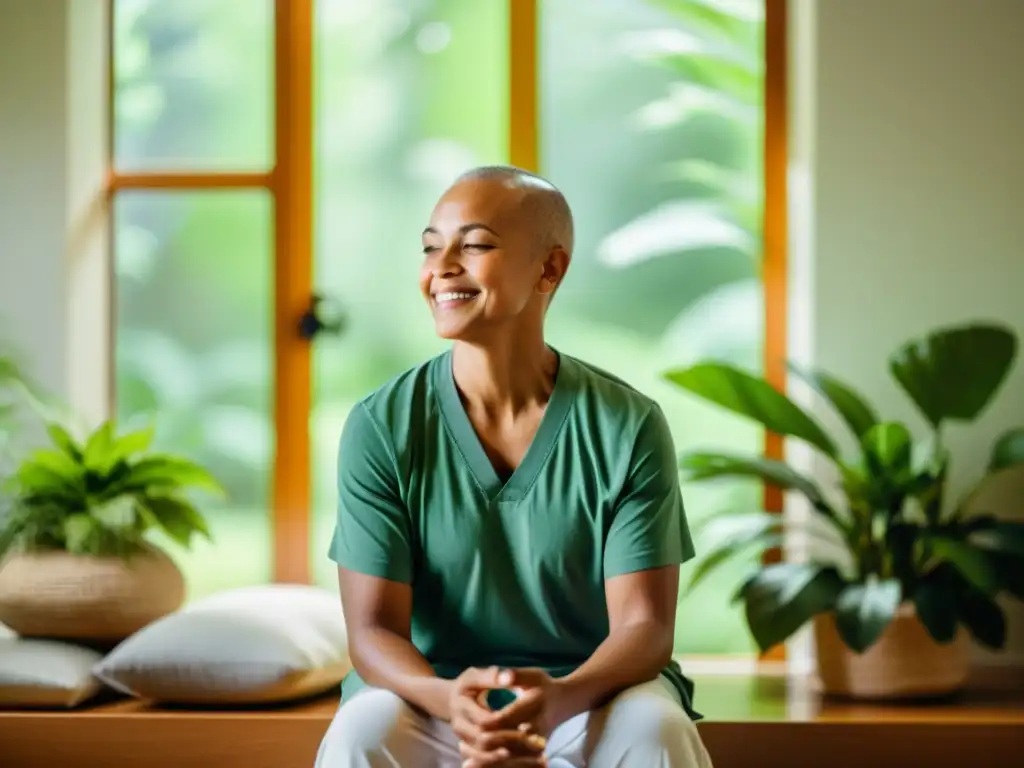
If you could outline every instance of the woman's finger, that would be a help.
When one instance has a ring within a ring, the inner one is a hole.
[[[482,768],[488,766],[504,765],[506,760],[510,758],[510,754],[508,750],[504,748],[500,748],[492,750],[483,750],[466,741],[460,741],[458,746],[460,755],[464,761],[463,766],[468,763],[476,768]]]
[[[471,745],[475,748],[487,752],[492,752],[503,748],[512,756],[535,756],[543,752],[547,744],[546,739],[536,734],[528,733],[518,729],[516,730],[483,731]]]
[[[540,689],[528,689],[514,701],[496,713],[489,713],[487,720],[479,724],[486,730],[497,730],[514,729],[524,723],[530,723],[536,719],[542,711],[544,702],[544,692]]]
[[[458,677],[456,682],[458,689],[462,692],[478,692],[482,690],[500,687],[498,681],[501,671],[496,667],[492,667],[486,668],[471,668],[467,669]]]

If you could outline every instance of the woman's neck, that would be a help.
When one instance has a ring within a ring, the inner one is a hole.
[[[453,372],[458,389],[470,410],[487,414],[493,418],[512,417],[533,406],[546,403],[553,389],[558,369],[558,355],[545,344],[542,335],[521,335],[514,339],[510,333],[508,338],[498,341],[489,341],[486,345],[467,342],[455,342],[453,349]]]

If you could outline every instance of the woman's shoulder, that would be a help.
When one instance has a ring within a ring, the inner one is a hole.
[[[439,367],[443,365],[448,356],[447,351],[411,367],[395,375],[359,400],[349,413],[348,421],[368,422],[392,446],[405,442],[403,436],[419,433],[428,425],[435,412],[434,395]]]

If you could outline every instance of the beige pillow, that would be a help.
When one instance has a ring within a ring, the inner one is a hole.
[[[133,696],[167,703],[212,705],[278,702],[307,697],[337,686],[350,668],[345,627],[338,595],[315,587],[296,585],[268,585],[231,590],[202,599],[144,628],[120,644],[93,669],[96,676],[112,688]]]
[[[92,673],[93,666],[102,658],[101,654],[90,649],[56,641],[7,637],[0,639],[0,707],[46,707],[71,708],[83,703],[99,692],[102,686]]]

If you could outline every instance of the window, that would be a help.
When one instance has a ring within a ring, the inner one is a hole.
[[[193,594],[270,579],[312,581],[334,588],[335,572],[325,553],[333,524],[334,466],[338,433],[353,403],[384,380],[440,350],[416,286],[418,235],[436,197],[459,171],[476,164],[510,162],[539,170],[564,189],[578,218],[577,256],[549,319],[553,344],[625,378],[663,404],[680,449],[712,441],[748,450],[767,440],[755,429],[686,397],[660,380],[660,372],[710,354],[763,370],[762,361],[783,357],[784,279],[781,248],[761,253],[766,189],[783,166],[765,165],[765,14],[779,5],[772,0],[590,0],[585,14],[576,0],[497,1],[323,0],[114,0],[114,107],[112,181],[117,298],[116,397],[118,416],[156,415],[160,442],[204,461],[229,487],[230,503],[209,511],[217,541],[182,557]],[[734,584],[725,574],[682,601],[676,651],[707,654],[748,653],[754,647],[726,595]],[[761,504],[759,487],[685,490],[692,520],[729,503]],[[298,335],[298,320],[315,290],[341,327],[310,342]]]

